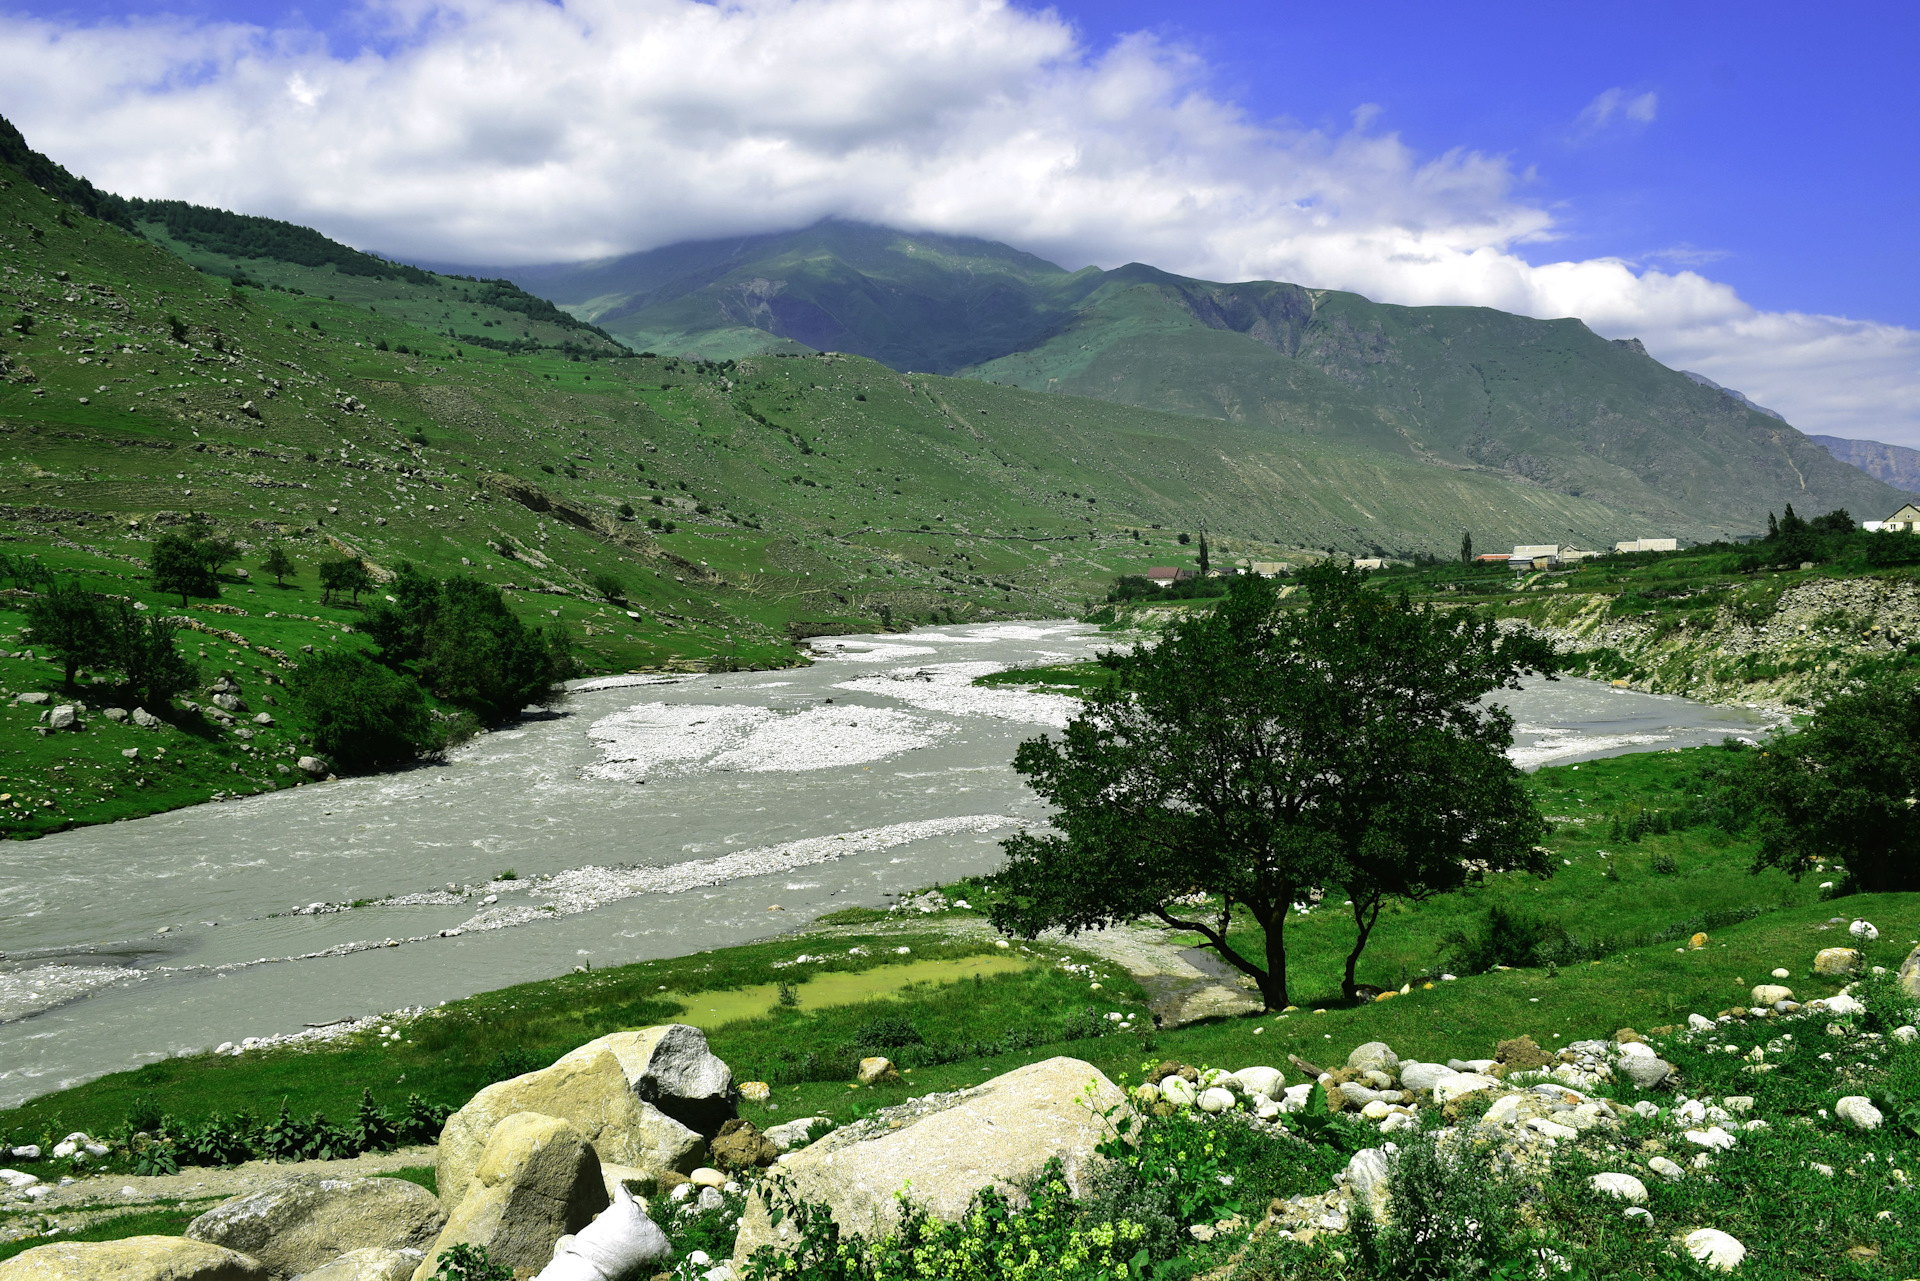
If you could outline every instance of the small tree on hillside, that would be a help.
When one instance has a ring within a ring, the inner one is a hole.
[[[1820,862],[1839,862],[1857,890],[1876,893],[1920,889],[1920,823],[1913,798],[1920,793],[1920,676],[1907,673],[1878,679],[1846,692],[1831,694],[1818,704],[1811,724],[1792,733],[1776,733],[1764,751],[1748,753],[1743,789],[1759,822],[1761,845],[1753,870],[1778,866],[1798,878]]]
[[[1199,538],[1197,558],[1200,576],[1204,577],[1210,572],[1210,562],[1209,547],[1205,532],[1203,527]]]
[[[339,560],[323,562],[319,568],[319,577],[323,590],[323,603],[329,603],[333,594],[337,592],[349,592],[355,605],[360,591],[371,589],[372,579],[363,561],[356,557],[348,557]]]
[[[297,572],[297,565],[282,545],[276,542],[269,549],[260,566],[262,572],[273,575],[277,586],[285,587],[284,580],[286,576]]]
[[[1548,870],[1535,845],[1546,830],[1506,753],[1514,724],[1506,711],[1479,703],[1485,694],[1559,665],[1548,643],[1524,634],[1503,635],[1488,615],[1421,607],[1364,587],[1364,573],[1324,564],[1303,572],[1304,606],[1285,609],[1267,580],[1239,575],[1219,608],[1173,621],[1153,647],[1101,657],[1119,679],[1093,694],[1059,740],[1043,736],[1020,745],[1015,767],[1054,807],[1052,835],[1018,834],[1005,843],[1009,864],[996,878],[995,926],[1030,938],[1052,926],[1074,931],[1144,916],[1199,933],[1223,958],[1256,980],[1270,1009],[1288,1005],[1284,928],[1289,909],[1313,889],[1337,883],[1349,889],[1357,931],[1344,986],[1353,995],[1355,968],[1387,896],[1423,897],[1466,884],[1471,868]],[[1243,953],[1227,936],[1235,908],[1244,908],[1264,933],[1264,957]],[[1218,918],[1198,921],[1181,903],[1197,891],[1220,898]]]
[[[149,557],[149,568],[154,588],[159,591],[180,596],[183,608],[190,596],[218,597],[219,589],[215,568],[209,561],[209,554],[203,545],[183,534],[169,532],[159,536],[152,545]]]
[[[64,667],[64,685],[71,690],[79,667],[99,664],[110,659],[111,649],[107,626],[108,615],[104,598],[73,580],[54,584],[26,606],[26,620],[32,642],[58,654]]]
[[[112,664],[120,671],[124,685],[133,693],[137,701],[153,711],[163,710],[177,694],[193,685],[199,679],[196,665],[179,653],[173,640],[179,626],[150,612],[136,611],[129,602],[110,602],[109,632]]]

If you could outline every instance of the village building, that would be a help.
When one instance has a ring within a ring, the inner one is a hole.
[[[1149,581],[1160,587],[1168,587],[1179,581],[1196,577],[1193,571],[1172,567],[1154,567],[1146,570],[1144,576]]]
[[[1674,551],[1678,550],[1678,540],[1674,538],[1642,538],[1617,542],[1614,551],[1619,552],[1633,552]]]
[[[1870,531],[1885,530],[1895,532],[1916,532],[1920,524],[1920,507],[1908,502],[1897,511],[1883,520],[1862,522],[1863,529]]]

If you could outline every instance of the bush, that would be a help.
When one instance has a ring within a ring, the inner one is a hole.
[[[1450,966],[1469,974],[1485,973],[1500,965],[1519,967],[1534,967],[1559,958],[1559,946],[1566,937],[1566,931],[1560,926],[1521,910],[1496,904],[1489,908],[1486,918],[1476,934],[1455,930],[1447,936],[1446,943],[1453,949]]]
[[[441,741],[419,685],[356,652],[316,655],[302,664],[291,686],[312,722],[315,747],[343,772],[355,772],[407,761],[439,749]]]
[[[1912,798],[1920,791],[1920,674],[1888,674],[1822,698],[1811,725],[1791,734],[1776,734],[1766,751],[1741,754],[1745,770],[1739,784],[1758,817],[1761,841],[1755,867],[1776,866],[1798,878],[1821,861],[1836,861],[1859,890],[1874,893],[1920,889],[1920,824],[1915,824]]]
[[[609,600],[620,600],[625,598],[625,586],[617,576],[608,571],[600,571],[593,577],[593,587],[600,595]]]
[[[1391,1160],[1387,1183],[1391,1217],[1385,1223],[1374,1219],[1359,1202],[1352,1233],[1363,1273],[1394,1281],[1461,1281],[1490,1275],[1521,1252],[1515,1186],[1492,1171],[1493,1152],[1482,1146],[1471,1133],[1445,1142],[1429,1131],[1405,1139]]]
[[[197,666],[179,653],[173,641],[179,626],[150,612],[137,612],[129,601],[113,601],[105,611],[106,643],[110,663],[120,671],[123,684],[140,703],[151,709],[165,708],[174,696],[198,682]]]

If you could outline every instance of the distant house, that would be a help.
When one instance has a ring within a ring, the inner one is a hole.
[[[1910,503],[1905,505],[1884,520],[1863,522],[1863,528],[1870,531],[1885,530],[1896,532],[1920,532],[1920,506]]]
[[[1504,563],[1510,559],[1507,553],[1487,553],[1474,556],[1474,563],[1479,564]]]
[[[1560,562],[1561,546],[1557,545],[1517,545],[1507,558],[1510,568],[1517,570],[1553,568]]]
[[[1615,552],[1677,551],[1678,547],[1676,538],[1642,538],[1617,542],[1615,548]]]
[[[1280,562],[1251,561],[1247,564],[1251,572],[1260,576],[1270,578],[1290,572],[1292,568],[1291,562]]]
[[[1160,587],[1168,587],[1179,581],[1196,577],[1192,571],[1171,567],[1155,567],[1147,569],[1144,576],[1151,582]]]
[[[1356,558],[1352,563],[1355,568],[1366,570],[1376,570],[1384,568],[1386,563],[1385,558]]]

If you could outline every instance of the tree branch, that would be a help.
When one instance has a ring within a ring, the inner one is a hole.
[[[1171,927],[1191,930],[1202,935],[1219,955],[1258,982],[1264,982],[1267,977],[1266,972],[1243,957],[1228,944],[1223,933],[1216,931],[1204,923],[1184,920],[1174,917],[1162,906],[1155,906],[1151,911]]]

